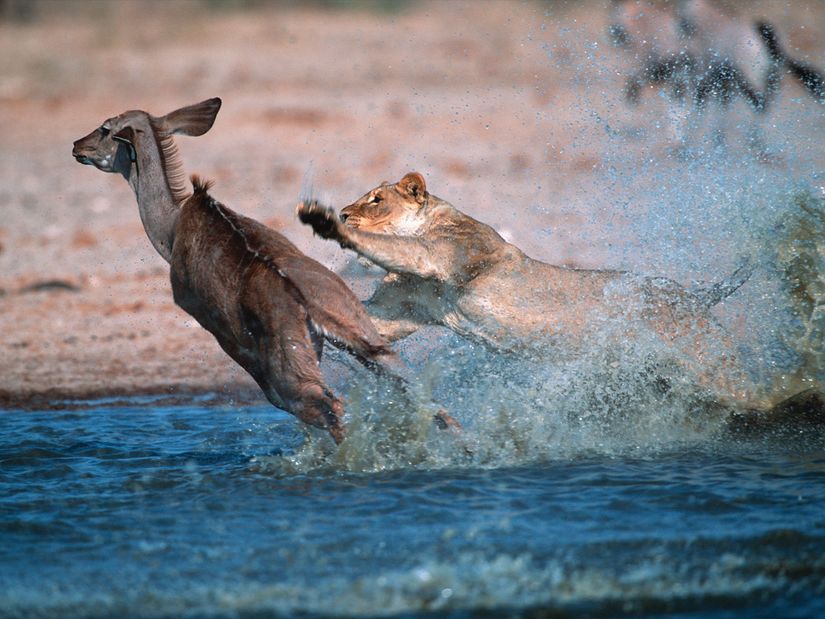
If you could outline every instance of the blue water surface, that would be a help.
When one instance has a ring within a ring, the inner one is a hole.
[[[723,440],[690,446],[621,454],[592,451],[506,467],[478,466],[469,461],[432,468],[418,465],[368,472],[337,471],[333,465],[291,472],[261,463],[290,456],[305,439],[295,418],[265,405],[237,408],[196,401],[190,406],[161,406],[138,398],[127,405],[94,401],[82,410],[0,411],[0,617],[512,616],[517,617],[616,616],[825,617],[825,451],[821,438]]]

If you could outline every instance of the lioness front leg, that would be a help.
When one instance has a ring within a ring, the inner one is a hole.
[[[390,272],[414,275],[422,278],[449,281],[461,268],[462,262],[456,255],[456,248],[449,241],[426,240],[415,237],[373,233],[352,228],[343,223],[333,209],[313,200],[300,202],[296,210],[301,222],[310,225],[315,233],[323,238],[337,240],[342,248],[350,249]]]
[[[336,240],[340,243],[346,236],[346,232],[345,225],[340,220],[333,208],[326,206],[315,200],[310,200],[306,201],[302,200],[297,205],[296,212],[301,222],[311,226],[314,233],[322,238]]]

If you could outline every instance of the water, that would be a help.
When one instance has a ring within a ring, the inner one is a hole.
[[[616,71],[625,78],[639,68],[637,60],[605,46],[582,30],[576,36],[560,35],[570,48],[568,62],[577,68],[576,78],[582,87],[575,103],[583,117],[576,125],[578,146],[586,152],[589,144],[598,144],[599,169],[595,188],[586,184],[561,208],[551,196],[544,198],[547,210],[565,209],[572,215],[591,212],[591,219],[571,232],[581,236],[603,260],[595,263],[647,274],[664,275],[686,285],[695,280],[713,281],[731,272],[746,259],[756,268],[748,283],[712,311],[737,342],[742,360],[755,382],[766,387],[796,391],[812,379],[825,383],[825,365],[822,360],[825,323],[825,192],[822,139],[825,128],[825,110],[784,75],[779,92],[765,115],[754,114],[741,99],[728,106],[711,105],[703,112],[690,105],[675,105],[666,86],[649,89],[638,108],[627,106],[615,84]],[[674,139],[674,119],[685,128],[684,141]],[[548,50],[548,61],[557,63],[561,60]],[[764,147],[753,150],[753,138]],[[792,3],[786,3],[788,12],[798,8]]]
[[[326,355],[332,387],[349,402],[349,437],[338,450],[320,433],[306,432],[294,418],[269,406],[232,408],[205,397],[171,408],[149,398],[91,402],[48,411],[0,411],[0,617],[88,617],[449,616],[580,617],[584,616],[825,617],[825,437],[820,429],[741,437],[727,431],[725,412],[676,369],[661,367],[656,341],[620,342],[596,332],[586,349],[540,361],[494,357],[444,333],[406,346],[426,396],[443,405],[466,425],[460,437],[437,431],[429,419],[433,410],[391,394],[341,356]],[[735,146],[749,130],[750,112],[732,109],[727,148],[696,139],[690,159],[666,155],[665,132],[639,120],[662,112],[654,106],[631,118],[620,101],[610,63],[593,52],[578,56],[569,56],[586,82],[579,100],[581,147],[600,153],[599,188],[583,187],[565,208],[537,189],[537,210],[562,209],[589,214],[577,230],[610,267],[673,278],[686,284],[695,278],[718,279],[748,257],[758,266],[752,280],[714,312],[736,341],[745,368],[760,386],[782,394],[823,381],[825,191],[822,182],[822,110],[787,95],[760,129],[779,162],[767,167]]]
[[[416,336],[402,348],[420,380],[421,400],[413,403],[379,383],[344,354],[325,353],[325,371],[335,392],[348,402],[349,437],[337,450],[323,433],[307,432],[294,418],[271,407],[229,407],[207,396],[170,408],[151,398],[69,403],[61,411],[0,411],[0,617],[141,617],[446,616],[580,617],[584,616],[825,617],[825,434],[819,429],[777,431],[750,438],[730,434],[727,411],[673,365],[657,338],[624,339],[622,324],[595,328],[586,347],[534,360],[492,354],[446,333]],[[825,203],[820,191],[798,179],[768,179],[767,198],[747,183],[752,167],[716,169],[701,160],[683,168],[680,182],[664,169],[661,197],[699,206],[679,212],[652,209],[635,227],[641,265],[666,255],[655,269],[689,283],[689,272],[704,270],[674,238],[708,240],[708,255],[733,267],[741,253],[756,255],[760,270],[717,314],[728,327],[740,319],[746,326],[735,333],[745,367],[766,390],[795,390],[823,380],[822,226]],[[434,428],[430,397],[466,425],[459,437]],[[653,203],[651,188],[616,164],[617,184]],[[764,210],[745,227],[737,205]],[[704,201],[702,178],[715,178],[718,191]],[[706,218],[719,222],[715,227],[695,225]]]
[[[3,411],[0,445],[0,617],[106,617],[429,616],[470,617],[486,611],[526,617],[645,615],[813,617],[825,614],[825,441],[821,437],[736,439],[710,437],[676,445],[646,435],[633,447],[605,449],[595,442],[571,452],[525,459],[522,465],[497,466],[457,454],[433,463],[395,463],[359,472],[329,449],[321,466],[300,464],[307,439],[295,419],[269,406],[235,408],[198,401],[186,406],[162,407],[138,398],[127,406],[91,401],[84,410],[35,412]],[[309,443],[326,444],[318,434]]]

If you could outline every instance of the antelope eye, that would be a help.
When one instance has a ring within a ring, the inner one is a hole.
[[[109,135],[110,131],[109,127],[101,126],[99,129],[100,134],[104,137],[108,135]]]

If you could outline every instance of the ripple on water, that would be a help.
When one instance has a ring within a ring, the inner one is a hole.
[[[772,614],[801,609],[816,615],[825,596],[825,451],[821,442],[729,441],[716,432],[679,434],[684,414],[667,415],[664,425],[627,412],[606,431],[592,417],[583,422],[569,410],[523,405],[519,410],[537,423],[513,431],[495,410],[503,399],[473,410],[481,421],[468,417],[460,440],[433,427],[427,406],[411,406],[370,385],[349,393],[351,435],[337,450],[324,433],[304,430],[292,417],[270,407],[92,408],[82,412],[4,412],[0,447],[0,616],[231,616],[308,614],[343,616],[444,613],[460,617],[504,608],[516,616],[686,612]],[[678,439],[659,438],[667,426]]]

